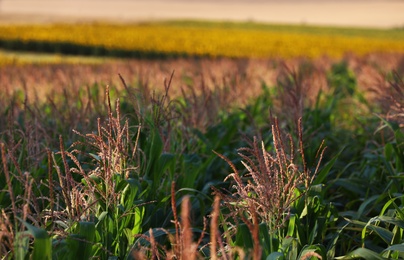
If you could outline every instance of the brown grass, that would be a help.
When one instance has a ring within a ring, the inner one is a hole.
[[[0,69],[0,80],[3,92],[9,97],[17,88],[27,93],[29,102],[34,102],[42,100],[54,92],[61,93],[64,87],[69,87],[69,91],[76,91],[84,86],[90,86],[97,83],[102,85],[120,86],[121,84],[118,74],[122,75],[129,83],[147,86],[152,92],[163,93],[165,88],[161,83],[175,71],[173,82],[170,92],[172,97],[182,96],[181,89],[190,90],[189,86],[194,86],[193,90],[199,93],[205,88],[210,89],[215,89],[219,87],[226,87],[231,89],[231,98],[239,104],[243,104],[251,98],[260,93],[262,83],[272,86],[285,71],[285,67],[290,71],[297,71],[301,63],[306,61],[300,59],[280,60],[275,59],[269,60],[247,59],[212,59],[203,58],[199,59],[151,60],[132,60],[94,65],[62,64],[11,66],[5,66]],[[366,75],[368,79],[358,82],[365,88],[372,84],[372,79],[376,76],[374,72],[387,72],[404,66],[404,57],[399,55],[384,55],[370,54],[364,57],[348,56],[344,57],[348,62],[351,69],[361,78]],[[310,61],[314,75],[310,80],[317,88],[322,82],[321,76],[336,60],[325,58]]]
[[[395,71],[390,74],[385,76],[386,80],[380,80],[378,86],[374,88],[375,93],[377,100],[380,104],[384,111],[384,116],[386,120],[398,123],[400,127],[404,127],[404,79],[399,75],[403,75],[398,72],[399,71]]]

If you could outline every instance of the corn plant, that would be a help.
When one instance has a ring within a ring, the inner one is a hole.
[[[264,143],[260,143],[255,139],[251,144],[251,148],[239,148],[239,154],[243,160],[242,163],[246,169],[246,173],[241,173],[231,161],[222,155],[217,154],[229,163],[233,171],[227,178],[234,181],[234,191],[217,191],[222,197],[229,210],[229,219],[233,219],[237,225],[234,244],[243,248],[250,248],[252,258],[259,260],[264,253],[271,257],[286,243],[287,247],[282,252],[286,255],[295,240],[286,238],[296,235],[300,235],[304,233],[295,232],[292,222],[296,219],[292,213],[294,205],[299,198],[306,197],[301,205],[306,205],[305,213],[300,212],[300,218],[304,217],[310,206],[309,197],[306,196],[319,169],[319,164],[315,167],[313,175],[306,164],[302,138],[302,127],[299,123],[299,148],[302,166],[298,166],[295,156],[294,143],[291,135],[288,136],[289,142],[287,146],[283,138],[277,119],[272,126],[273,144],[272,153],[267,151]],[[283,234],[283,229],[289,222],[290,226],[287,234]],[[316,235],[311,235],[312,239],[305,242],[312,244]],[[319,150],[319,162],[324,150]],[[303,237],[295,237],[301,242],[305,241]],[[318,252],[307,250],[317,256]],[[286,147],[290,148],[289,153]],[[293,251],[298,250],[294,247]]]

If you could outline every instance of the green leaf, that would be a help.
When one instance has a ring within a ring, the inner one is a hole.
[[[53,257],[51,258],[61,260],[72,258],[70,254],[71,254],[71,250],[68,245],[68,241],[67,243],[68,238],[64,239],[54,239],[52,243],[52,251]]]
[[[297,216],[295,214],[291,214],[290,218],[289,219],[288,227],[287,236],[293,237],[295,233],[296,227],[296,222]]]
[[[378,218],[380,217],[376,217],[371,219],[366,223],[361,221],[353,220],[347,220],[352,223],[363,227],[362,234],[362,241],[364,241],[366,236],[366,230],[368,229],[373,231],[377,234],[388,244],[390,244],[393,238],[394,235],[390,230],[371,224],[377,221],[384,221]]]
[[[393,205],[396,210],[396,215],[399,220],[403,220],[404,222],[404,213],[402,209],[403,208],[400,208],[397,204],[393,202]]]
[[[345,179],[347,178],[340,178],[335,181],[335,185],[342,187],[347,190],[353,193],[353,194],[357,194],[359,196],[364,197],[365,195],[365,191],[361,185],[363,185],[363,180],[360,180],[351,178]],[[358,182],[361,181],[361,183]]]
[[[269,255],[272,252],[277,250],[278,248],[278,246],[277,245],[275,250],[273,247],[274,242],[270,234],[270,232],[266,223],[261,223],[259,226],[259,236],[261,245],[265,255]]]
[[[393,251],[404,252],[404,244],[397,244],[395,245],[390,246],[381,252],[384,252],[382,253],[389,251]]]
[[[287,238],[283,239],[281,249],[286,255],[286,259],[296,259],[298,251],[298,241],[296,238],[292,237],[285,237]]]
[[[293,238],[290,245],[288,249],[287,257],[285,258],[290,259],[296,259],[298,254],[298,246],[299,248],[298,240],[294,238]]]
[[[101,161],[101,157],[97,155],[92,153],[88,153],[89,155],[97,161],[100,162]]]
[[[266,260],[283,260],[285,259],[284,255],[280,252],[274,252],[272,253],[266,257]]]
[[[241,247],[244,248],[250,249],[253,248],[253,242],[250,231],[249,230],[246,224],[242,224],[238,225],[236,236],[236,245]]]
[[[387,143],[384,148],[384,153],[387,161],[392,161],[393,158],[392,157],[394,150],[393,145],[391,143]]]
[[[327,248],[327,258],[325,259],[334,259],[335,255],[336,246],[340,235],[345,228],[350,224],[348,223],[347,223],[342,227],[341,227],[335,235],[334,235]]]
[[[158,130],[157,127],[154,127],[151,132],[150,135],[149,144],[147,148],[148,149],[147,158],[147,166],[146,173],[145,173],[148,177],[152,176],[154,180],[160,180],[162,179],[162,175],[163,173],[158,171],[158,167],[156,170],[157,165],[158,166],[157,162],[161,155],[163,150],[163,141],[162,141]]]
[[[108,212],[107,211],[103,211],[98,217],[99,222],[103,221],[106,216],[107,218]]]
[[[310,244],[314,243],[315,238],[317,237],[318,231],[318,219],[316,219],[314,226],[315,227],[312,227],[309,235],[308,242]]]
[[[18,232],[16,235],[14,243],[15,259],[18,260],[24,260],[26,256],[29,252],[29,243],[30,233],[26,231],[22,232]]]
[[[143,207],[136,207],[135,210],[135,221],[134,225],[132,229],[132,235],[136,235],[141,233],[142,229],[142,225],[144,218],[145,208]]]
[[[171,180],[174,180],[175,169],[176,163],[176,157],[174,154],[168,153],[162,153],[159,159],[160,171],[164,172],[167,168],[169,171]]]
[[[388,259],[381,256],[378,254],[377,253],[365,248],[359,248],[351,252],[344,256],[334,258],[337,259],[341,259],[345,260],[352,259],[357,259],[359,258],[364,259],[380,260],[384,260]]]
[[[44,229],[39,228],[32,225],[26,222],[19,218],[18,218],[27,228],[28,229],[28,233],[34,237],[33,252],[31,258],[33,260],[52,259],[52,243],[51,239],[48,235],[47,231]]]
[[[386,210],[388,210],[388,209],[394,202],[397,198],[391,198],[390,200],[385,203],[381,211],[380,210],[380,214],[381,216],[385,214]]]
[[[386,229],[373,225],[370,224],[365,227],[371,230],[376,232],[385,242],[389,244],[392,241],[393,237],[393,233],[387,229]]]
[[[377,220],[391,224],[395,225],[401,228],[402,229],[404,229],[404,221],[394,217],[386,216],[380,216],[375,218],[375,220]]]
[[[365,200],[360,206],[357,212],[356,220],[357,219],[359,219],[363,214],[367,215],[364,213],[366,209],[370,206],[370,207],[375,205],[377,201],[380,201],[384,199],[387,195],[388,194],[382,194],[380,195],[375,195]]]
[[[92,248],[93,244],[95,241],[95,223],[93,222],[86,222],[82,221],[84,222],[79,222],[79,234],[83,239],[81,243],[80,244],[80,253],[79,251],[80,256],[84,259],[90,259],[92,255]]]
[[[341,151],[328,162],[326,164],[320,171],[317,175],[313,182],[313,185],[322,184],[326,178],[330,171],[334,165],[340,154],[342,153],[343,149]]]

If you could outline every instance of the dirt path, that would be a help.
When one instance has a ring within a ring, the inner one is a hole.
[[[0,22],[39,22],[62,21],[101,20],[109,20],[126,22],[131,21],[173,19],[201,19],[268,22],[302,24],[349,26],[368,27],[404,27],[404,0],[350,0],[339,1],[335,0],[218,0],[197,1],[193,0],[80,0],[0,0]]]

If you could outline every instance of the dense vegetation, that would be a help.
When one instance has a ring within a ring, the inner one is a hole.
[[[133,24],[107,24],[103,23],[87,24],[5,25],[0,25],[0,47],[12,50],[39,51],[81,55],[100,55],[124,57],[149,58],[202,56],[215,57],[286,58],[301,56],[314,58],[322,56],[341,57],[348,52],[363,55],[375,52],[404,52],[404,31],[399,29],[384,30],[368,29],[329,28],[306,26],[269,25],[250,23],[216,23],[183,21],[185,22],[168,22]]]
[[[104,91],[97,85],[67,91],[66,87],[49,94],[45,102],[29,102],[23,92],[14,92],[2,100],[1,158],[1,254],[6,258],[24,258],[29,255],[35,259],[71,259],[77,256],[107,258],[167,257],[171,255],[216,258],[243,256],[258,258],[280,259],[339,258],[349,259],[359,256],[366,258],[399,258],[403,256],[402,239],[403,223],[401,171],[403,163],[402,152],[403,136],[398,124],[388,120],[381,105],[369,102],[358,89],[355,75],[344,62],[333,65],[326,75],[327,85],[314,99],[306,96],[305,78],[311,76],[305,62],[297,70],[279,76],[277,87],[263,86],[261,95],[241,109],[229,109],[228,100],[220,98],[230,94],[228,89],[218,88],[201,92],[184,92],[182,96],[169,99],[171,81],[165,81],[166,92],[152,94],[142,85],[129,86],[123,81],[123,87],[112,86]],[[402,82],[398,74],[387,74],[385,79],[391,86],[383,91],[395,90],[394,98],[401,94]],[[387,94],[378,98],[390,98]]]
[[[393,56],[347,56],[343,59],[242,60],[185,59],[182,68],[176,60],[145,61],[116,65],[126,76],[116,75],[116,81],[91,80],[85,84],[82,78],[108,73],[104,65],[5,65],[0,72],[2,88],[0,100],[0,255],[2,259],[311,259],[402,259],[404,255],[404,212],[403,207],[404,135],[402,131],[404,101],[403,56],[399,54]],[[273,82],[264,80],[263,74],[254,74],[260,69],[277,76]],[[158,89],[150,79],[164,73],[165,78]],[[242,30],[272,30],[255,25],[244,24]],[[188,25],[180,23],[182,27],[209,28],[210,24],[192,23]],[[307,28],[303,33],[324,33],[327,29]],[[376,31],[360,31],[360,37],[375,37]],[[349,37],[350,30],[332,30]],[[236,67],[233,73],[225,71],[227,67]],[[282,25],[271,29],[283,31]],[[232,24],[222,24],[232,30]],[[166,66],[173,66],[168,73]],[[389,39],[399,42],[403,39]],[[175,23],[166,26],[179,26]]]

